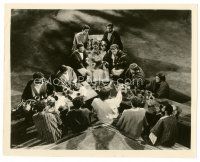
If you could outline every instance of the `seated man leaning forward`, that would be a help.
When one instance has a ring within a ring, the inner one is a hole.
[[[77,81],[77,76],[73,69],[72,68],[68,66],[62,65],[59,69],[59,70],[56,75],[56,77],[58,80],[59,84],[58,86],[62,88],[60,89],[64,89],[66,87],[71,87],[71,85],[74,85]]]
[[[22,96],[22,100],[34,99],[38,99],[45,98],[47,95],[46,91],[47,89],[45,81],[44,74],[41,73],[41,72],[37,72],[33,74],[33,79],[28,82],[23,92]]]
[[[142,88],[144,84],[145,78],[144,78],[145,76],[143,71],[141,67],[140,67],[135,63],[131,63],[133,64],[130,64],[128,69],[127,70],[125,74],[126,79],[129,79],[132,83],[132,85],[136,86],[138,88]]]
[[[160,98],[168,98],[169,96],[169,86],[167,82],[166,83],[166,78],[164,74],[160,73],[158,73],[155,78],[155,80],[154,78],[151,82],[150,80],[150,83],[146,85],[146,89],[149,90],[155,94],[155,97]]]
[[[99,93],[99,98],[95,98],[92,103],[92,105],[94,112],[97,116],[98,119],[101,123],[112,124],[114,118],[117,118],[118,114],[119,116],[118,109],[118,108],[122,100],[122,97],[121,90],[119,89],[117,94],[116,97],[110,99],[110,88],[102,88]]]
[[[122,76],[124,72],[127,68],[127,57],[125,53],[123,51],[119,50],[119,46],[116,44],[112,44],[114,45],[111,45],[110,49],[104,57],[103,60],[107,62],[108,62],[109,66],[109,71],[113,77],[114,77],[118,78]]]
[[[146,112],[144,108],[140,108],[142,107],[141,100],[139,98],[135,97],[131,100],[132,106],[132,108],[130,109],[124,110],[121,117],[120,118],[116,126],[128,136],[132,138],[137,139],[140,137],[143,130],[143,123],[145,116],[145,112]]]
[[[85,51],[84,45],[82,44],[78,44],[77,46],[77,50],[74,51],[71,56],[71,67],[74,68],[75,72],[78,72],[78,74],[83,76],[91,74],[87,71],[89,70],[86,70],[87,66],[88,65],[86,61],[87,55]]]
[[[154,145],[160,145],[169,147],[174,146],[177,135],[177,120],[175,116],[173,114],[173,108],[169,103],[165,108],[165,115],[159,119],[159,120],[155,126],[151,129],[149,137]]]

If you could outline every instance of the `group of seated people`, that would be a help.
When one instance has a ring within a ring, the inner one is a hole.
[[[89,33],[90,28],[88,25],[84,25],[81,32],[77,33],[74,38],[72,52],[73,50],[73,52],[70,58],[71,67],[79,74],[83,75],[91,75],[91,70],[88,70],[88,66],[91,67],[91,65],[94,69],[96,68],[100,68],[104,69],[107,68],[112,75],[120,77],[127,68],[127,56],[123,51],[123,47],[120,36],[119,35],[114,29],[114,28],[113,24],[108,24],[106,27],[106,32],[105,32],[101,41],[90,39],[89,41],[88,31]],[[89,62],[87,61],[90,60]]]
[[[177,120],[179,112],[177,107],[166,102],[158,103],[156,98],[168,98],[169,94],[169,86],[166,81],[165,74],[159,73],[150,81],[145,79],[144,71],[136,63],[128,64],[127,57],[123,51],[123,46],[121,42],[120,37],[117,32],[113,30],[113,25],[109,24],[101,42],[93,42],[87,43],[89,27],[84,25],[83,31],[75,35],[72,55],[71,56],[71,66],[62,65],[56,73],[51,75],[47,80],[42,72],[37,72],[33,74],[33,79],[28,82],[22,95],[22,101],[25,102],[30,99],[36,100],[31,106],[27,104],[25,107],[29,107],[29,109],[25,109],[27,121],[32,120],[39,134],[41,139],[47,142],[55,142],[63,136],[70,132],[77,133],[85,130],[93,124],[96,123],[111,125],[115,127],[130,138],[137,139],[141,138],[146,142],[155,145],[171,146],[175,144],[177,132]],[[77,93],[73,96],[73,92],[80,90],[80,82],[86,80],[86,76],[90,76],[91,72],[88,67],[90,63],[94,69],[99,69],[107,70],[111,78],[108,83],[96,91],[98,95],[89,102],[89,106],[84,99],[84,95]],[[88,44],[92,45],[91,49],[86,48]],[[79,77],[82,77],[81,81]]]

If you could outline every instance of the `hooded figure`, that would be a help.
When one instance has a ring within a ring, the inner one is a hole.
[[[150,82],[146,87],[147,90],[149,90],[154,93],[157,98],[168,98],[169,96],[169,86],[167,82],[166,81],[165,75],[161,73],[158,73],[155,78],[156,79],[154,79],[151,81]]]
[[[144,84],[144,79],[145,81],[144,77],[145,77],[143,70],[135,63],[131,63],[133,64],[130,64],[128,69],[127,70],[125,74],[125,77],[131,80],[134,85],[135,86],[139,88],[143,86]]]

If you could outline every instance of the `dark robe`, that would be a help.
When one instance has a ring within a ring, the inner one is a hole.
[[[102,41],[105,41],[107,44],[109,49],[112,44],[117,44],[118,45],[120,50],[123,50],[123,45],[119,34],[115,31],[114,30],[111,36],[110,40],[108,40],[108,32],[105,32],[103,36]]]
[[[175,117],[173,116],[167,116],[169,117],[163,116],[165,117],[160,118],[156,125],[151,129],[151,132],[157,136],[157,138],[156,145],[160,145],[170,147],[174,145],[175,143],[175,142],[177,135],[177,121]]]
[[[22,97],[23,100],[34,99],[32,92],[31,84],[32,85],[33,84],[33,80],[30,80],[27,84],[23,92]],[[36,96],[41,97],[43,97],[41,96],[46,97],[46,88],[45,87],[47,86],[43,86],[43,87],[40,92],[41,93]]]
[[[146,87],[147,90],[149,90],[154,93],[157,98],[168,98],[169,96],[169,86],[167,82],[165,81],[159,82],[161,83],[156,83],[155,79],[154,81],[153,79]]]
[[[116,70],[120,69],[124,69],[124,71],[127,70],[128,64],[127,56],[123,51],[119,50],[116,57],[115,58],[113,62],[112,56],[112,52],[109,50],[104,57],[103,60],[104,61],[108,62],[109,66],[109,69],[110,73],[113,68],[117,69]]]
[[[46,112],[43,111],[33,115],[33,120],[38,133],[40,138],[44,141],[50,143],[56,142],[57,141],[61,138],[62,132],[59,128],[59,125],[61,125],[61,121],[56,115],[52,113]]]
[[[143,127],[144,125],[144,129],[142,134],[144,138],[146,135],[147,139],[150,133],[150,130],[153,128],[160,118],[160,116],[155,113],[157,112],[153,112],[151,113],[147,111],[145,114],[145,119],[143,125],[144,123]]]
[[[144,76],[145,77],[143,70],[139,67],[138,68],[138,69],[135,73],[131,72],[130,68],[128,68],[125,74],[125,77],[131,80],[132,81],[132,85],[133,85],[140,89],[144,88],[145,80]]]
[[[77,69],[86,68],[87,64],[86,61],[87,55],[85,51],[83,53],[83,60],[81,57],[78,51],[77,50],[72,53],[70,63],[71,63],[71,67],[74,68],[75,72],[76,72]]]
[[[80,132],[85,130],[89,127],[90,123],[90,111],[87,109],[85,108],[83,109],[79,108],[81,109],[76,110],[78,109],[74,109],[70,111],[69,111],[66,117],[66,123],[69,128],[74,132]]]

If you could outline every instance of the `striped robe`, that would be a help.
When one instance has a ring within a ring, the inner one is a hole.
[[[33,120],[36,128],[38,132],[41,139],[46,142],[51,143],[55,142],[59,139],[61,138],[62,133],[60,129],[58,127],[61,123],[56,116],[56,114],[51,113],[43,111],[33,115]]]

